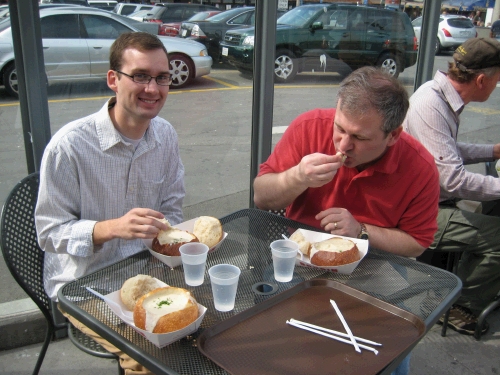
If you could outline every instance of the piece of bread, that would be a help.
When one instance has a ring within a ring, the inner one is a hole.
[[[220,242],[223,238],[224,234],[223,230],[222,225],[218,219],[214,217],[206,216],[200,216],[194,223],[193,233],[198,239],[202,243],[206,245],[210,248],[212,248]]]
[[[162,287],[154,290],[141,297],[136,303],[133,314],[136,327],[154,333],[166,333],[175,331],[183,328],[195,321],[198,317],[198,307],[196,301],[186,289],[174,287]]]
[[[164,231],[160,231],[157,236],[153,239],[152,244],[152,249],[157,252],[164,255],[171,256],[180,256],[179,247],[186,243],[193,242],[199,242],[198,238],[192,233],[187,232],[174,227],[170,227]]]
[[[360,255],[359,250],[354,242],[350,240],[338,237],[334,237],[329,239],[319,242],[313,244],[310,253],[310,262],[315,265],[322,266],[338,266],[347,264],[360,260]]]
[[[299,250],[305,255],[309,256],[310,251],[311,247],[311,243],[305,239],[304,235],[303,234],[300,230],[296,230],[289,238],[289,240],[296,242],[299,246]]]
[[[126,306],[128,310],[134,310],[135,305],[139,298],[151,291],[159,287],[157,280],[150,276],[146,275],[138,274],[138,275],[128,279],[125,281],[120,290],[120,296],[122,303]]]

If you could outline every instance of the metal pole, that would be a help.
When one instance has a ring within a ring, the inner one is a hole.
[[[274,96],[274,63],[276,32],[276,24],[278,0],[256,0],[255,15],[255,38],[253,72],[253,95],[252,118],[251,158],[250,173],[250,187],[249,208],[255,207],[253,200],[253,180],[257,176],[260,164],[266,160],[271,153],[272,141],[272,128]]]
[[[425,4],[422,19],[420,42],[418,52],[414,85],[414,92],[424,83],[432,79],[433,75],[435,52],[435,47],[437,39],[437,34],[441,5],[441,1],[427,1]]]
[[[46,78],[44,65],[38,4],[36,0],[27,1],[11,0],[8,5],[11,16],[11,25],[18,82],[18,87],[26,157],[28,173],[38,172],[45,147],[51,137],[47,95]]]

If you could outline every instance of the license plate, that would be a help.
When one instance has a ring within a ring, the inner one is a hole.
[[[461,32],[460,30],[460,35],[463,36],[469,36],[470,32],[469,34],[469,31],[463,30]]]
[[[228,48],[226,47],[222,47],[222,55],[224,56],[228,56]]]
[[[183,30],[182,31],[182,37],[185,37],[187,33],[187,30],[185,29]]]

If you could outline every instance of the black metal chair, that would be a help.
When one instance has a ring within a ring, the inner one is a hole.
[[[39,186],[39,173],[33,173],[17,183],[7,198],[2,210],[0,226],[2,254],[9,270],[16,281],[41,310],[47,322],[47,330],[45,340],[39,354],[33,374],[38,374],[49,344],[53,337],[56,330],[64,329],[68,331],[69,338],[78,348],[87,353],[98,357],[114,359],[118,360],[119,374],[123,374],[123,370],[120,366],[118,356],[107,351],[95,341],[75,328],[68,322],[60,324],[54,323],[51,310],[51,302],[44,289],[43,283],[44,253],[38,245],[34,216]]]

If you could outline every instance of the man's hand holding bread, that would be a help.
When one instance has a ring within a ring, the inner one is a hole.
[[[328,155],[319,153],[315,153],[304,156],[296,168],[298,182],[305,188],[314,187],[320,187],[332,180],[336,174],[338,169],[342,166],[346,156],[339,152],[335,155]]]
[[[139,239],[150,239],[155,237],[160,230],[167,230],[167,225],[162,221],[158,221],[165,218],[161,212],[146,208],[134,208],[121,217],[114,219],[97,222],[94,227],[93,234],[93,239],[94,245],[99,245],[116,238],[128,240]]]

